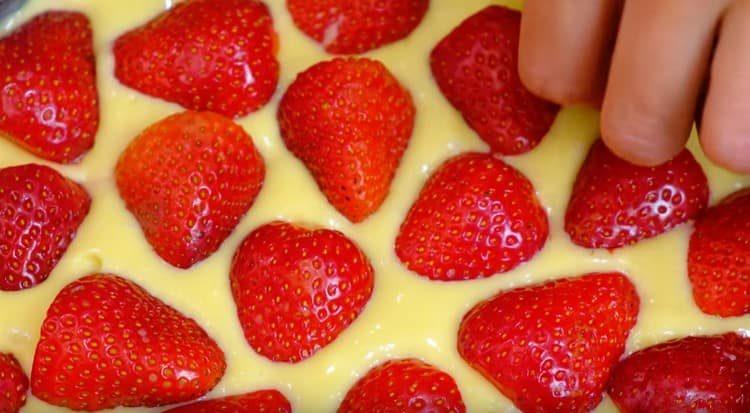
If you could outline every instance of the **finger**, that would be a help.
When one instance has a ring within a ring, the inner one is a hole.
[[[750,173],[750,95],[750,1],[736,1],[725,14],[720,32],[719,39],[712,66],[710,84],[702,121],[700,137],[704,150],[708,157],[724,167],[739,172]]]
[[[728,0],[628,0],[625,5],[612,62],[602,113],[602,132],[604,141],[617,155],[636,164],[655,165],[671,159],[683,148],[691,130],[698,96],[707,72],[718,21]]]
[[[519,68],[521,80],[532,93],[552,101],[563,104],[600,101],[604,89],[609,60],[614,41],[621,0],[527,0],[523,12],[521,31],[519,57]]]

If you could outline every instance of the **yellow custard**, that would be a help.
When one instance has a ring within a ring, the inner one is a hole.
[[[526,155],[506,158],[532,181],[550,217],[551,237],[537,257],[511,272],[483,280],[455,283],[430,282],[404,269],[392,249],[400,223],[427,178],[442,161],[456,153],[487,148],[440,93],[430,74],[428,55],[435,44],[465,18],[492,3],[521,7],[522,1],[462,0],[433,0],[425,19],[409,38],[366,54],[383,62],[413,95],[417,109],[416,128],[392,186],[390,195],[380,210],[361,224],[353,225],[328,204],[304,166],[287,151],[279,136],[275,115],[279,98],[296,74],[317,62],[332,58],[294,26],[282,0],[268,0],[280,40],[281,81],[274,99],[265,108],[237,121],[251,134],[267,165],[267,175],[261,195],[237,229],[215,254],[189,270],[180,270],[165,263],[154,253],[118,195],[112,176],[116,160],[131,140],[147,126],[182,108],[123,87],[113,76],[112,42],[118,35],[145,22],[174,2],[170,0],[32,0],[18,13],[2,23],[0,36],[46,9],[75,9],[86,13],[93,25],[101,109],[101,124],[94,149],[78,165],[62,166],[42,161],[0,138],[0,167],[36,162],[48,164],[85,186],[93,198],[92,209],[71,246],[48,280],[33,289],[14,293],[0,292],[0,351],[13,352],[29,373],[42,319],[55,294],[70,281],[96,271],[114,272],[133,280],[158,297],[199,322],[226,352],[228,372],[208,398],[269,388],[279,389],[290,399],[296,412],[334,412],[349,387],[372,366],[391,358],[418,357],[445,370],[455,378],[469,412],[515,412],[513,405],[457,355],[456,334],[462,315],[477,302],[504,289],[597,270],[619,270],[627,273],[637,286],[641,299],[640,317],[628,341],[628,352],[679,336],[750,329],[750,316],[724,319],[703,315],[693,302],[686,272],[686,253],[691,224],[684,225],[664,235],[612,253],[583,249],[572,244],[562,228],[565,209],[577,170],[598,131],[597,112],[583,108],[565,108],[540,146]],[[273,363],[255,353],[244,340],[231,295],[228,276],[231,258],[240,241],[254,228],[276,218],[339,229],[362,247],[371,260],[376,272],[375,292],[361,316],[334,342],[304,362],[292,364]],[[735,176],[711,164],[701,152],[694,136],[689,145],[709,177],[712,202],[750,183],[750,177]],[[50,406],[31,396],[23,412],[58,412],[67,410]],[[614,405],[606,397],[596,412],[616,412]],[[158,411],[164,409],[120,409],[135,412]]]

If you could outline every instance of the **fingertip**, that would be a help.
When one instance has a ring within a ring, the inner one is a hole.
[[[656,166],[672,159],[683,149],[687,137],[680,136],[669,130],[657,119],[626,120],[615,116],[610,116],[605,113],[602,118],[602,140],[617,156],[634,164],[645,166]]]
[[[746,174],[750,173],[750,121],[746,115],[750,110],[750,79],[747,74],[750,69],[750,56],[747,52],[750,48],[750,27],[746,24],[750,15],[750,2],[735,2],[725,14],[714,55],[709,86],[699,132],[702,148],[707,157],[717,164],[732,171]]]
[[[567,82],[560,78],[558,71],[550,70],[554,57],[545,52],[547,46],[544,38],[551,34],[545,33],[546,26],[540,24],[541,17],[534,15],[534,7],[528,7],[524,12],[522,19],[521,32],[519,44],[519,77],[524,87],[536,96],[560,104],[567,104],[571,92],[567,86]]]
[[[700,134],[702,148],[708,158],[718,165],[731,171],[738,173],[746,174],[750,173],[750,130],[745,131],[735,130],[727,130],[723,128],[718,128],[710,123],[707,123]]]
[[[616,0],[572,0],[551,2],[547,0],[526,0],[522,17],[519,49],[518,68],[520,80],[531,93],[544,99],[562,105],[594,102],[603,92],[609,59],[613,45],[614,29],[618,8]]]
[[[543,99],[562,105],[568,105],[583,102],[589,100],[588,96],[579,89],[572,87],[567,80],[556,77],[554,73],[547,70],[539,70],[546,64],[529,57],[522,57],[529,54],[523,52],[523,45],[519,58],[519,76],[522,83],[532,94]]]

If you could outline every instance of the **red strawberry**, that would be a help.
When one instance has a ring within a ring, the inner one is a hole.
[[[403,359],[389,361],[372,369],[349,390],[339,408],[337,413],[417,413],[421,412],[440,413],[465,413],[465,407],[460,393],[453,378],[449,375],[433,366],[416,359]]]
[[[517,68],[521,12],[498,6],[490,6],[475,14],[464,21],[438,44],[432,52],[430,62],[433,75],[444,96],[463,116],[466,121],[490,147],[493,152],[508,155],[520,154],[531,150],[539,143],[550,128],[559,109],[557,105],[535,97],[521,83]]]
[[[419,25],[429,6],[429,0],[287,0],[287,7],[297,27],[322,45],[328,53],[345,54],[363,53],[397,41],[406,37]]]
[[[117,185],[128,209],[135,215],[152,247],[165,260],[178,268],[188,268],[212,254],[232,231],[251,206],[260,190],[265,176],[264,164],[251,139],[242,128],[223,116],[208,112],[184,112],[169,117],[151,126],[133,141],[119,159],[116,171]]]
[[[75,12],[51,11],[37,16],[8,36],[0,40],[0,135],[6,134],[12,141],[38,156],[51,161],[66,163],[77,162],[93,145],[99,122],[98,94],[96,84],[95,64],[90,23],[85,15]]]
[[[368,259],[356,245],[339,232],[325,229],[313,230],[300,226],[278,221],[259,227],[246,237],[235,254],[231,269],[231,287],[241,325],[248,343],[260,354],[272,360],[294,363],[306,359],[331,342],[357,318],[370,298],[373,290],[373,270]]]
[[[750,340],[731,333],[719,336],[691,337],[670,341],[636,352],[624,360],[614,369],[609,388],[609,394],[622,413],[688,413],[692,412],[731,413],[745,413],[750,411]]]
[[[309,169],[331,204],[352,222],[361,221],[378,209],[389,192],[390,185],[412,133],[414,125],[415,109],[410,95],[380,62],[363,58],[333,59],[316,64],[298,76],[282,98],[278,113],[281,133],[286,145]]]
[[[602,399],[602,394],[612,369],[622,354],[628,334],[636,322],[639,306],[639,299],[634,287],[626,277],[618,273],[603,273],[552,281],[539,285],[503,292],[475,306],[463,319],[459,332],[458,351],[465,360],[488,379],[523,412],[587,412],[593,410]]]
[[[537,199],[532,185],[525,176],[499,159],[487,154],[469,153],[454,157],[442,164],[425,185],[401,226],[395,245],[396,254],[409,269],[433,280],[448,281],[475,279],[511,270],[532,257],[543,247],[549,232],[547,216]]]
[[[186,0],[161,14],[146,24],[119,37],[114,44],[115,75],[124,84],[146,94],[179,104],[188,109],[217,112],[230,117],[240,117],[255,111],[267,103],[275,91],[279,75],[279,65],[276,58],[277,38],[267,6],[259,0]]]
[[[730,196],[719,204],[705,211],[695,222],[695,230],[690,239],[688,254],[688,273],[696,304],[706,313],[723,317],[738,316],[750,313],[750,190],[742,190]]]
[[[5,413],[17,413],[26,404],[26,395],[28,388],[28,379],[22,369],[18,361],[12,354],[0,353],[0,412]]]
[[[53,301],[42,324],[40,339],[35,354],[31,377],[32,394],[51,404],[77,410],[91,411],[116,407],[159,406],[192,400],[210,391],[222,377],[226,367],[223,352],[198,324],[162,302],[131,281],[110,274],[96,274],[85,277],[66,286]]]
[[[643,239],[654,237],[696,216],[708,204],[709,190],[707,180],[700,166],[688,150],[684,150],[670,161],[655,167],[636,166],[617,157],[599,140],[594,143],[578,174],[565,217],[565,228],[574,243],[584,247],[614,249],[635,243]]]
[[[46,280],[74,238],[78,228],[88,214],[91,200],[86,191],[78,184],[64,177],[49,167],[31,164],[0,169],[0,290],[10,291],[30,288]]]
[[[210,400],[202,401],[167,410],[163,413],[269,413],[291,413],[292,409],[290,403],[281,393],[276,390],[262,390],[256,392]]]

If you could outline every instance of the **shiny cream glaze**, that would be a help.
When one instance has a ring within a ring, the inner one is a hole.
[[[641,314],[628,342],[628,352],[682,335],[750,329],[750,317],[719,319],[702,314],[693,303],[686,273],[686,249],[691,226],[686,224],[664,235],[612,253],[575,247],[562,230],[564,211],[577,170],[591,141],[598,136],[597,112],[584,108],[563,109],[547,138],[532,153],[507,159],[530,178],[550,216],[551,238],[535,259],[511,272],[484,280],[450,284],[427,281],[407,271],[398,261],[392,247],[401,220],[429,174],[445,159],[462,151],[487,149],[438,91],[429,71],[428,56],[432,47],[462,20],[492,2],[521,6],[521,1],[461,0],[434,0],[422,23],[409,38],[367,54],[384,62],[412,93],[417,107],[416,129],[384,206],[361,225],[352,225],[327,203],[307,171],[285,148],[279,137],[275,114],[280,94],[298,73],[318,61],[329,58],[321,48],[294,27],[282,0],[268,0],[280,38],[281,83],[274,100],[261,111],[239,120],[263,154],[268,170],[263,190],[254,206],[218,252],[186,272],[170,266],[156,257],[118,195],[112,177],[116,159],[132,138],[147,126],[181,108],[125,88],[113,76],[112,42],[120,33],[141,24],[171,4],[172,0],[32,0],[20,13],[1,24],[0,31],[11,30],[35,14],[53,8],[78,9],[89,15],[93,25],[101,106],[101,125],[94,148],[78,166],[52,165],[66,175],[83,183],[93,197],[92,210],[66,254],[48,280],[33,289],[16,293],[0,292],[0,351],[14,352],[29,372],[41,322],[48,304],[65,284],[94,271],[108,271],[124,275],[199,322],[214,337],[226,353],[229,370],[209,398],[272,387],[284,392],[299,412],[333,412],[353,382],[374,365],[391,358],[418,357],[438,366],[455,377],[469,412],[514,412],[513,405],[459,357],[456,348],[456,334],[461,316],[474,304],[500,290],[589,271],[615,269],[629,274],[636,284],[642,300]],[[242,238],[252,229],[273,219],[285,219],[338,229],[353,239],[369,255],[376,272],[375,292],[364,312],[337,340],[310,359],[295,365],[272,363],[254,353],[243,338],[230,293],[228,274],[231,257]],[[708,173],[713,203],[750,181],[714,167],[705,159],[694,137],[689,145]],[[41,161],[6,141],[0,139],[0,167]],[[24,412],[62,412],[31,397]],[[610,401],[604,400],[597,412],[616,411]],[[125,411],[150,411],[146,409],[121,409]]]

